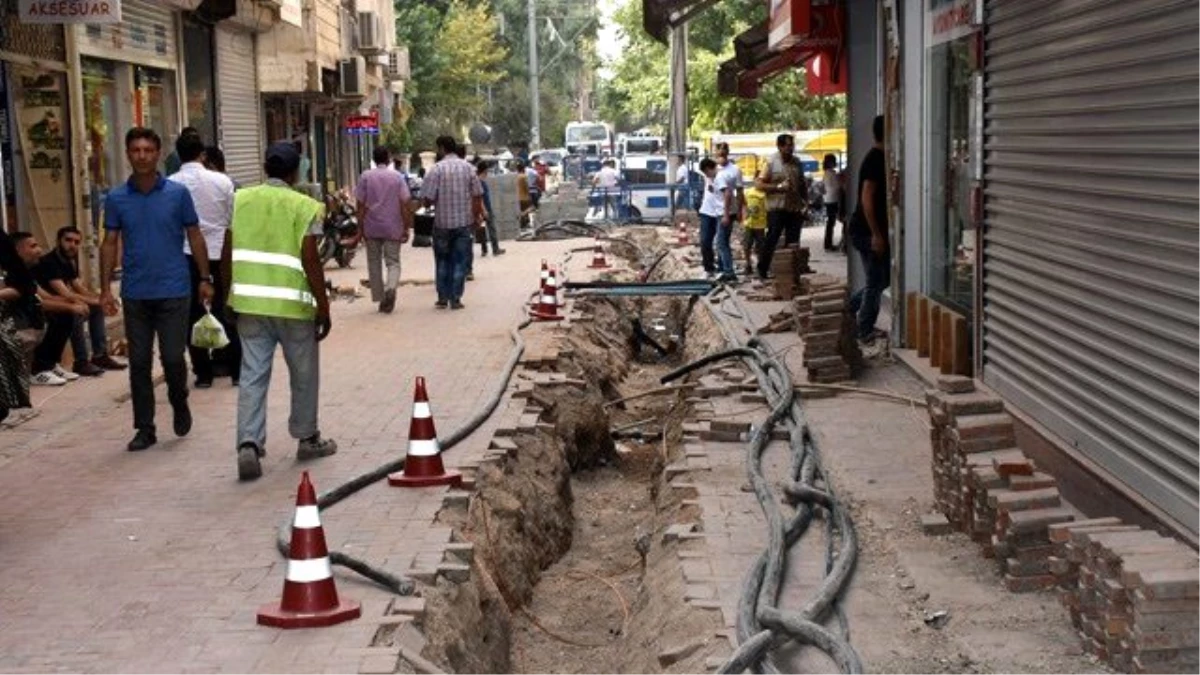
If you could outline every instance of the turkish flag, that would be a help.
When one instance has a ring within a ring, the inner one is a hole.
[[[807,93],[811,95],[823,96],[847,93],[848,69],[846,54],[820,51],[806,63],[806,77]]]

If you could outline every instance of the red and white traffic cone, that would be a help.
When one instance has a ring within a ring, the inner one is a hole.
[[[387,479],[390,485],[398,487],[423,487],[445,485],[456,487],[462,484],[462,476],[460,472],[446,470],[440,455],[440,448],[430,406],[424,377],[418,376],[415,385],[413,411],[410,426],[407,452],[403,471],[390,474]]]
[[[557,313],[558,304],[557,295],[557,282],[555,272],[551,267],[546,284],[541,291],[539,303],[530,313],[534,321],[559,321],[565,318]]]
[[[286,575],[281,602],[261,607],[257,615],[258,624],[288,629],[329,626],[360,617],[361,609],[359,602],[339,599],[332,573],[324,532],[321,525],[315,490],[306,470],[302,475],[297,496]]]
[[[546,259],[542,259],[540,273],[539,290],[544,288],[549,275],[549,267],[548,263]]]
[[[677,245],[683,247],[689,245],[689,239],[688,230],[686,222],[681,220],[677,225]]]
[[[591,263],[589,266],[590,269],[607,269],[612,266],[607,262],[602,244],[597,240],[594,250],[593,258]]]

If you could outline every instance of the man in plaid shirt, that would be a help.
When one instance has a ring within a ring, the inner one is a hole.
[[[456,154],[458,146],[454,138],[444,135],[436,140],[437,163],[424,179],[420,195],[427,207],[434,207],[433,245],[436,269],[437,307],[458,310],[464,307],[461,301],[473,245],[473,229],[483,222],[482,186],[474,167]]]

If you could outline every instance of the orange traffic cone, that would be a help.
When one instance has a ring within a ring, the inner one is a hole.
[[[422,487],[444,485],[455,487],[461,485],[462,479],[461,473],[454,471],[447,471],[444,467],[428,397],[424,377],[418,376],[415,385],[413,411],[410,426],[407,452],[403,471],[388,475],[388,484],[398,487]]]
[[[607,269],[611,267],[606,259],[604,250],[599,240],[597,240],[594,250],[593,259],[589,267],[591,269]]]
[[[281,602],[277,605],[267,605],[260,608],[257,615],[258,624],[288,629],[329,626],[360,617],[361,608],[358,602],[339,599],[332,573],[324,532],[321,525],[315,491],[307,471],[302,474],[297,496],[286,575]]]
[[[557,313],[558,304],[557,297],[557,283],[555,270],[551,267],[546,283],[541,292],[539,302],[536,308],[530,312],[534,321],[558,321],[564,318]]]

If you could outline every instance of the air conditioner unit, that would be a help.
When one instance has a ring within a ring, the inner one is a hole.
[[[411,69],[410,64],[409,51],[407,46],[403,46],[392,49],[388,54],[388,58],[385,73],[386,79],[390,81],[407,80],[411,79]]]
[[[366,95],[366,61],[361,55],[339,60],[339,96],[345,98],[360,98]]]
[[[357,13],[357,49],[364,54],[375,54],[384,51],[384,38],[381,18],[375,11],[362,11]]]

